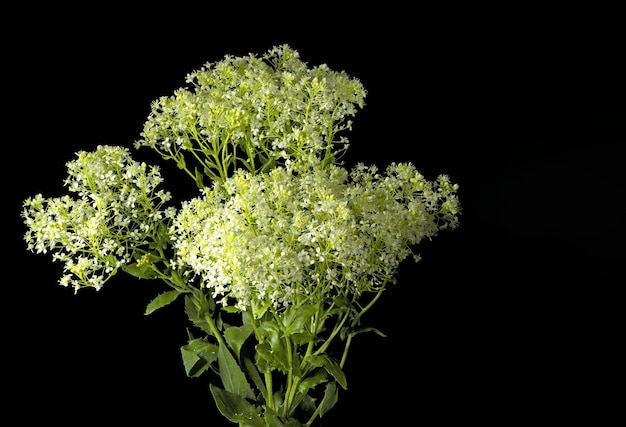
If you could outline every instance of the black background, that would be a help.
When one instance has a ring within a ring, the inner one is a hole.
[[[463,211],[460,228],[421,245],[422,262],[403,264],[394,285],[364,320],[389,336],[361,335],[355,339],[346,367],[349,390],[340,394],[339,403],[324,419],[324,426],[363,425],[380,418],[387,425],[441,425],[461,421],[503,425],[518,421],[598,420],[618,407],[617,396],[606,390],[615,380],[616,343],[623,339],[622,314],[624,212],[623,147],[626,141],[626,93],[624,89],[624,30],[614,11],[457,9],[434,10],[393,8],[340,10],[325,5],[305,6],[298,12],[266,5],[266,11],[235,7],[230,12],[182,6],[165,9],[111,10],[94,6],[91,11],[39,9],[4,14],[5,20],[18,24],[4,31],[4,109],[6,220],[2,337],[6,390],[2,412],[15,414],[20,424],[40,419],[72,425],[124,421],[225,426],[202,379],[186,379],[178,350],[186,341],[187,321],[179,305],[144,316],[144,307],[164,287],[118,275],[99,292],[88,290],[77,293],[56,284],[62,268],[45,256],[26,252],[20,215],[22,200],[41,191],[47,198],[62,195],[66,164],[78,150],[93,150],[99,144],[130,146],[137,139],[153,100],[183,86],[186,74],[227,55],[262,54],[276,44],[289,43],[311,67],[323,63],[360,79],[368,91],[367,106],[355,116],[348,163],[360,161],[384,166],[393,161],[411,161],[429,180],[444,172],[459,184]],[[173,168],[163,165],[173,193],[186,191]]]

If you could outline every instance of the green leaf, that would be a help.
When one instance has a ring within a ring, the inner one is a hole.
[[[263,374],[272,372],[275,368],[271,366],[265,358],[261,357],[260,357],[256,360],[255,364],[259,371],[259,372],[263,373]]]
[[[307,394],[309,390],[322,383],[328,381],[328,374],[323,370],[317,370],[314,374],[304,379],[298,386],[298,392],[302,394]]]
[[[183,346],[181,349],[181,353],[185,370],[188,377],[198,377],[207,370],[210,365],[204,360],[200,357],[194,352],[187,349]]]
[[[266,427],[265,423],[259,413],[259,409],[244,398],[236,394],[210,384],[210,389],[217,407],[221,414],[229,420],[235,423],[238,423],[243,426],[256,427]]]
[[[269,341],[274,342],[280,341],[281,335],[281,329],[277,321],[274,320],[270,321],[266,321],[262,322],[259,331],[265,337],[269,339]]]
[[[300,403],[298,405],[298,410],[302,412],[306,416],[310,417],[316,410],[317,406],[316,405],[316,401],[317,399],[308,394],[306,395],[302,395]]]
[[[210,335],[214,335],[204,316],[212,314],[209,308],[209,302],[201,296],[202,299],[196,298],[192,295],[185,295],[185,312],[192,323],[206,333]]]
[[[264,321],[258,331],[268,340],[265,343],[259,344],[255,347],[258,354],[264,359],[265,359],[272,368],[281,370],[283,372],[288,372],[289,362],[286,349],[284,343],[281,339],[281,330],[277,321]]]
[[[278,346],[274,349],[269,343],[256,344],[255,348],[257,352],[261,359],[265,361],[271,369],[277,369],[285,373],[288,371],[288,362],[286,356],[286,352],[283,348]]]
[[[210,343],[203,339],[199,338],[188,341],[190,342],[181,348],[181,352],[186,373],[190,377],[197,377],[207,370],[210,365],[218,358],[218,346]]]
[[[310,343],[319,341],[319,338],[318,338],[314,335],[309,332],[304,332],[300,333],[295,333],[291,335],[291,341],[295,344],[302,345]]]
[[[254,313],[254,318],[258,320],[262,318],[270,307],[271,307],[272,302],[268,300],[265,300],[261,301],[252,301],[253,308],[252,312]]]
[[[352,336],[355,336],[361,333],[369,332],[373,332],[382,337],[385,338],[387,337],[384,333],[377,329],[372,327],[365,327],[351,333]]]
[[[320,404],[320,418],[329,411],[335,405],[338,400],[338,391],[335,382],[331,382],[327,384],[322,402]]]
[[[237,358],[239,359],[240,355],[240,350],[244,343],[253,332],[253,327],[250,323],[246,323],[241,326],[237,327],[230,326],[225,330],[224,335],[229,345],[234,351]]]
[[[156,277],[156,272],[151,269],[149,264],[145,264],[141,266],[137,264],[126,264],[121,267],[123,271],[131,275],[141,279],[152,279]]]
[[[317,310],[317,304],[307,304],[309,305],[293,306],[289,306],[281,317],[284,328],[283,333],[285,336],[289,336],[295,333],[300,333],[305,331],[305,325],[310,324],[312,318],[315,314]]]
[[[279,416],[272,412],[269,408],[265,414],[264,419],[267,427],[302,427],[303,425],[301,422],[295,419],[290,419],[283,422]]]
[[[256,386],[261,392],[265,400],[268,398],[267,391],[265,384],[260,375],[259,372],[260,367],[254,364],[254,363],[249,357],[244,357],[242,361],[247,372],[249,376],[252,380]]]
[[[198,187],[199,188],[203,188],[204,186],[204,181],[203,183],[204,175],[196,168],[194,168],[194,173],[196,184]]]
[[[352,308],[352,304],[348,298],[343,295],[338,295],[333,298],[333,303],[338,307],[346,309],[350,309]]]
[[[277,415],[273,413],[267,413],[264,415],[264,419],[267,427],[285,427],[284,423],[283,423]]]
[[[341,385],[344,390],[347,389],[347,380],[345,374],[337,362],[332,359],[329,355],[323,355],[319,356],[311,355],[307,357],[307,362],[314,366],[318,367],[322,367],[330,374],[334,377],[337,382]]]
[[[148,315],[156,310],[173,302],[181,293],[176,290],[167,291],[162,293],[152,300],[148,305],[145,311],[144,315]]]
[[[176,160],[177,167],[183,170],[186,168],[186,163],[184,157],[181,156],[173,158]]]
[[[301,427],[304,425],[296,419],[292,418],[285,420],[279,416],[277,411],[269,407],[265,407],[264,419],[267,427]]]
[[[228,349],[229,348],[225,345],[219,345],[218,352],[218,361],[219,373],[226,391],[233,393],[244,398],[254,399],[254,394],[243,372],[234,357]]]

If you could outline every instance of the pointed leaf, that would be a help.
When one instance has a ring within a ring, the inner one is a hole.
[[[288,363],[286,359],[286,352],[281,348],[273,349],[269,343],[256,344],[255,348],[257,352],[260,357],[259,362],[263,360],[268,364],[271,369],[277,369],[281,371],[286,373],[288,370]]]
[[[217,360],[218,346],[210,343],[203,339],[192,339],[186,346],[181,347],[181,351],[183,362],[186,372],[189,377],[197,377],[207,370],[212,363]]]
[[[337,362],[328,355],[317,356],[315,355],[310,355],[306,360],[312,365],[318,367],[322,367],[335,378],[336,381],[341,385],[343,389],[347,389],[347,380],[345,374]]]
[[[291,341],[295,344],[301,345],[305,345],[311,342],[317,342],[321,339],[318,338],[314,335],[308,332],[303,332],[301,333],[295,333],[291,335]]]
[[[311,319],[315,314],[317,309],[317,305],[313,304],[308,305],[294,306],[289,306],[281,318],[284,327],[283,336],[289,336],[295,333],[305,332],[305,325],[310,324]]]
[[[268,398],[267,391],[265,384],[260,375],[259,370],[261,368],[254,364],[254,363],[249,357],[244,357],[243,360],[244,367],[246,370],[249,376],[252,380],[256,386],[261,392],[265,400]]]
[[[147,307],[144,314],[148,315],[156,310],[173,302],[181,293],[176,290],[170,290],[172,291],[167,291],[159,295],[150,302]]]
[[[252,302],[253,306],[252,314],[253,312],[254,314],[254,318],[257,320],[262,318],[270,307],[271,307],[272,302],[268,300],[265,300],[261,301],[256,301]]]
[[[328,381],[328,374],[323,370],[317,370],[314,374],[304,379],[298,386],[298,392],[302,394],[307,394],[310,389],[313,388],[319,384],[323,383]]]
[[[259,355],[263,357],[268,362],[271,367],[287,372],[289,366],[289,362],[286,349],[283,341],[280,336],[281,332],[278,322],[274,321],[267,321],[262,323],[262,324],[258,331],[263,334],[269,342],[256,345],[256,349]]]
[[[257,427],[266,427],[264,422],[260,416],[257,408],[242,397],[236,394],[232,393],[210,384],[210,389],[217,407],[221,414],[229,420],[244,426]]]
[[[240,356],[240,350],[244,343],[253,332],[253,327],[250,323],[237,327],[230,327],[226,329],[224,334],[227,341],[229,345],[234,351],[237,358],[241,357]]]
[[[207,312],[210,313],[207,301],[205,299],[201,302],[197,299],[190,295],[185,295],[185,312],[192,323],[206,333],[210,335],[214,335],[212,331],[204,317]]]
[[[198,188],[203,188],[204,186],[204,181],[203,183],[204,177],[204,175],[196,168],[194,168],[194,173],[196,184]]]
[[[156,277],[156,273],[151,269],[150,269],[148,265],[139,266],[136,264],[128,264],[121,267],[123,271],[131,275],[141,279],[152,279]]]
[[[343,295],[338,295],[333,298],[333,302],[336,306],[341,308],[350,309],[352,308],[352,304],[348,298]]]
[[[185,348],[186,347],[181,347],[181,353],[183,361],[184,366],[187,376],[191,378],[199,376],[207,370],[210,365],[206,361],[201,358],[194,352]]]
[[[326,387],[325,391],[324,396],[320,405],[320,418],[329,411],[335,405],[338,400],[338,391],[335,382],[330,382]]]
[[[230,352],[225,344],[223,345],[219,345],[218,352],[218,359],[219,373],[226,391],[237,394],[243,398],[254,399],[254,394],[243,372],[234,357]]]
[[[387,337],[384,333],[377,329],[372,327],[365,327],[351,333],[352,336],[355,336],[361,333],[369,332],[373,332],[382,337],[385,338]]]

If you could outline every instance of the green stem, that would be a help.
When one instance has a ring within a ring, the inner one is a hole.
[[[318,417],[321,410],[321,404],[323,403],[320,403],[316,408],[314,412],[309,419],[304,425],[304,427],[310,427],[312,424],[316,419]]]
[[[213,318],[210,314],[211,313],[207,313],[206,315],[205,313],[205,319],[207,322],[210,330],[217,340],[220,346],[224,345],[225,346],[226,345],[225,341],[222,336],[217,327]]]
[[[377,293],[373,299],[356,315],[352,323],[353,326],[357,324],[362,315],[370,309],[382,295],[382,294],[385,289],[384,285],[382,286]]]
[[[271,371],[267,372],[264,372],[264,379],[266,390],[266,396],[267,406],[275,411],[275,406],[273,388],[273,379]],[[258,325],[256,320],[255,309],[255,305],[253,302],[250,306],[250,311],[249,316],[251,325],[252,325],[255,336],[258,343],[261,344],[265,341],[264,340],[258,329]]]
[[[221,345],[226,345],[226,344],[223,338],[219,332],[213,318],[208,314],[204,317],[207,322],[211,331],[216,338],[220,346]]]
[[[311,321],[311,333],[314,337],[318,334],[318,329],[317,325],[321,314],[322,305],[318,302],[316,311]],[[313,353],[314,341],[310,340],[307,345],[307,348],[305,353],[300,364],[300,371],[302,372],[306,366],[308,357]]]
[[[275,410],[275,406],[273,392],[273,380],[272,373],[270,372],[265,372],[264,375],[265,383],[267,391],[267,395],[266,398],[267,402],[267,406],[272,409]]]
[[[296,387],[295,384],[296,380],[294,379],[293,372],[293,355],[292,351],[291,342],[289,338],[285,338],[286,343],[287,355],[287,359],[290,365],[288,370],[286,383],[285,399],[282,412],[283,417],[286,417],[288,413],[294,397]]]
[[[384,291],[384,287],[379,290],[375,296],[355,317],[352,323],[353,326],[357,324],[361,316],[371,308],[381,296],[383,291]],[[343,368],[345,364],[352,339],[355,334],[351,333],[347,337],[342,356],[340,363],[340,368],[344,369]]]
[[[346,342],[342,356],[340,363],[340,368],[342,368],[343,369],[345,362],[347,358],[348,351],[350,346],[353,335],[354,334],[349,334],[347,338]]]
[[[344,312],[342,318],[334,328],[332,332],[322,346],[315,351],[313,354],[318,355],[326,351],[326,350],[331,343],[335,336],[338,334],[348,318],[350,313],[350,310]]]

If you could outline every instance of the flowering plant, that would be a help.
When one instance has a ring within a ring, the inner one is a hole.
[[[353,337],[364,332],[382,333],[360,321],[394,280],[399,264],[409,256],[420,259],[412,250],[421,240],[457,226],[460,207],[456,193],[458,187],[445,174],[430,183],[409,163],[392,163],[383,171],[360,163],[348,170],[340,161],[347,148],[352,116],[363,106],[366,92],[359,81],[324,65],[309,69],[296,51],[285,45],[273,48],[262,56],[230,57],[207,65],[186,77],[189,85],[155,101],[134,148],[149,147],[186,173],[198,189],[197,196],[174,207],[170,193],[159,188],[163,180],[159,168],[133,159],[127,147],[102,145],[92,152],[78,152],[77,158],[67,163],[66,196],[48,199],[39,194],[24,201],[23,218],[28,249],[37,253],[51,252],[53,260],[65,264],[59,283],[75,290],[88,287],[98,290],[119,271],[138,278],[163,281],[169,288],[147,304],[146,315],[181,298],[193,329],[188,332],[188,343],[181,348],[182,363],[188,377],[208,376],[215,404],[226,419],[245,427],[314,426],[337,402],[340,390],[349,384],[343,370]]]

